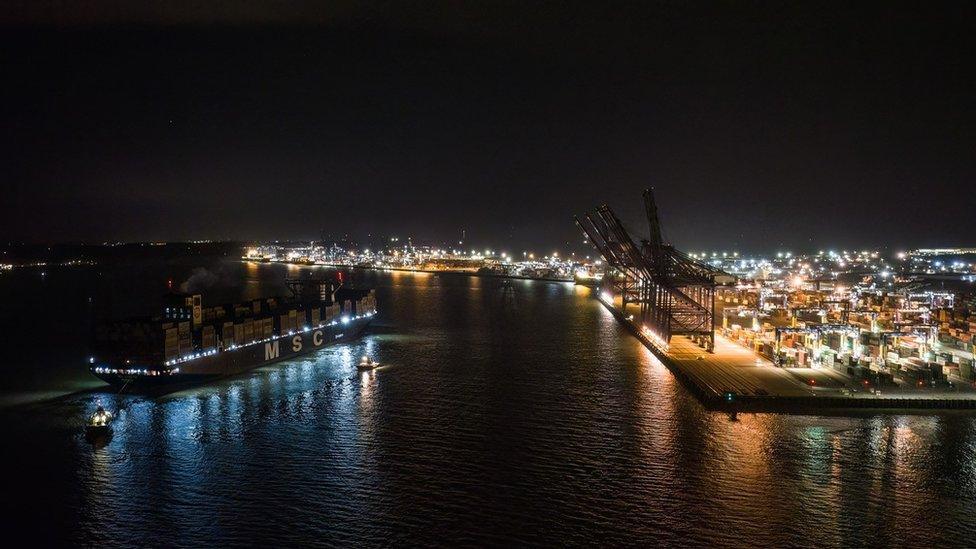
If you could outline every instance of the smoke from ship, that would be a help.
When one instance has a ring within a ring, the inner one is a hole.
[[[184,293],[199,293],[217,283],[219,279],[218,275],[205,268],[200,267],[195,269],[188,279],[180,284],[180,291]]]

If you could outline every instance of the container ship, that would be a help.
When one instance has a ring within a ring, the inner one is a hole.
[[[287,279],[290,296],[278,296],[204,308],[200,294],[171,293],[165,296],[163,314],[149,318],[135,318],[101,323],[96,326],[89,365],[91,373],[123,392],[152,392],[197,384],[240,373],[261,366],[313,352],[323,347],[356,338],[363,332],[377,311],[374,290],[351,288],[330,281]]]

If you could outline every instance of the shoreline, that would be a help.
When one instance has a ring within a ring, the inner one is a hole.
[[[298,263],[286,261],[270,261],[266,262],[244,259],[240,261],[248,262],[291,265],[309,267],[344,268],[362,270],[385,271],[442,275],[466,276],[471,277],[525,280],[553,283],[566,283],[579,284],[573,279],[564,279],[493,273],[481,273],[474,271],[444,270],[414,269],[390,267],[382,267],[329,263]]]

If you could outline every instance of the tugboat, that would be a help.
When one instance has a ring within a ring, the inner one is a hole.
[[[86,435],[90,440],[94,440],[104,438],[111,434],[111,422],[113,418],[112,414],[104,409],[102,406],[98,406],[96,410],[90,417],[86,425]]]
[[[362,370],[371,370],[377,368],[381,364],[373,361],[373,360],[367,356],[363,356],[360,362],[357,366],[357,369]]]

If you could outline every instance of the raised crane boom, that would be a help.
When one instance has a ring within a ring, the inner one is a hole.
[[[610,286],[609,290],[621,296],[623,310],[630,304],[638,304],[640,308],[640,319],[642,327],[666,343],[675,335],[687,335],[700,342],[709,350],[714,349],[714,301],[715,277],[725,273],[706,264],[696,261],[663,241],[657,207],[652,190],[647,188],[642,195],[649,226],[649,237],[638,246],[609,206],[603,205],[594,212],[576,218],[576,223],[606,262],[608,271],[603,281]]]

